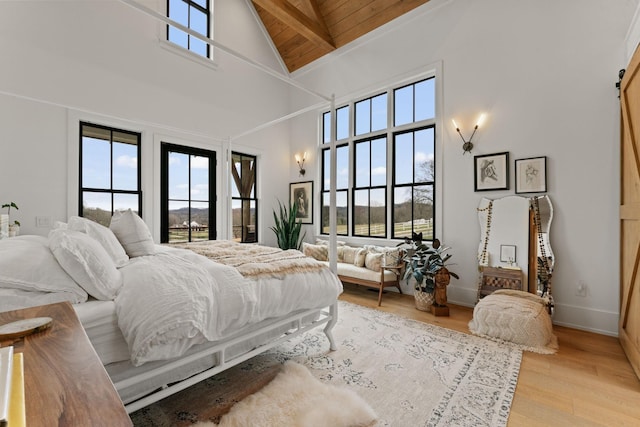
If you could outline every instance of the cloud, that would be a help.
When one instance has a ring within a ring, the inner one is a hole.
[[[209,165],[209,159],[206,157],[197,157],[195,156],[191,158],[191,168],[194,169],[208,169]]]
[[[416,152],[415,157],[415,163],[419,163],[427,161],[433,161],[434,157],[433,153]]]
[[[137,157],[134,157],[126,155],[122,155],[116,158],[116,165],[135,169],[138,165],[137,161]]]
[[[374,175],[379,175],[386,176],[386,167],[382,166],[381,167],[377,167],[371,170],[371,174]]]

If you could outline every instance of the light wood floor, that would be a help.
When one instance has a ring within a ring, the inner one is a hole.
[[[640,426],[640,383],[627,360],[617,338],[592,333],[554,325],[560,348],[556,355],[542,355],[524,351],[516,392],[507,426]],[[472,308],[450,305],[450,317],[435,317],[429,313],[420,311],[415,308],[413,297],[388,291],[384,294],[381,307],[377,307],[377,290],[373,291],[355,285],[344,284],[345,291],[340,299],[372,308],[378,309],[462,332],[469,333],[468,324],[472,317]]]

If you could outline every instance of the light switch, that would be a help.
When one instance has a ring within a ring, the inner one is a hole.
[[[39,228],[51,228],[51,224],[52,220],[50,216],[37,216],[36,219],[36,226]]]

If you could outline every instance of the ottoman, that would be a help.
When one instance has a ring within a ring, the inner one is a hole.
[[[504,289],[496,291],[480,300],[475,306],[472,319],[468,325],[471,332],[482,337],[510,342],[518,345],[524,350],[545,354],[555,354],[558,348],[557,339],[553,332],[551,318],[546,307],[546,300],[528,292]]]

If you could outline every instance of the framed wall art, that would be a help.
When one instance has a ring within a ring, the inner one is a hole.
[[[516,194],[525,193],[539,193],[547,191],[546,174],[546,156],[532,158],[520,159],[515,160]]]
[[[290,186],[290,206],[293,206],[294,202],[297,202],[298,206],[298,210],[296,218],[300,220],[301,223],[306,224],[313,224],[313,181],[305,181],[307,182],[291,183]]]
[[[503,152],[485,155],[474,156],[474,191],[509,190],[509,152]]]
[[[515,264],[516,262],[516,246],[514,245],[500,245],[500,260],[501,262],[505,262],[511,264]]]

